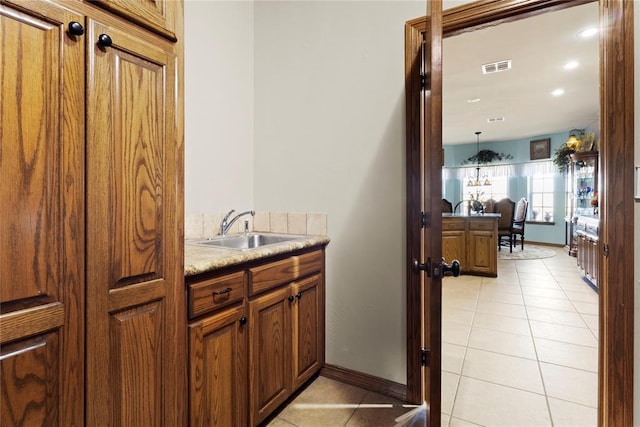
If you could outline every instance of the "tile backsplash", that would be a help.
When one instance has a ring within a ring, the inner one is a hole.
[[[236,221],[228,232],[232,234],[244,232],[245,219],[249,220],[249,231],[295,234],[318,235],[327,235],[327,215],[323,213],[275,212],[256,212],[254,217],[246,216]],[[198,213],[185,215],[185,239],[193,239],[211,237],[220,234],[220,226],[224,213]]]

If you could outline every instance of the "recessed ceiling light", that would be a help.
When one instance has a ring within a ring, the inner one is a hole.
[[[551,92],[552,95],[555,96],[560,96],[564,94],[564,90],[559,88]]]
[[[564,65],[564,69],[569,70],[574,69],[578,67],[579,63],[578,61],[573,60],[568,62]]]
[[[591,27],[581,31],[579,34],[581,37],[586,38],[591,37],[598,33],[598,29],[595,27]]]
[[[473,98],[471,99],[467,99],[466,103],[476,103],[480,101],[480,98]]]

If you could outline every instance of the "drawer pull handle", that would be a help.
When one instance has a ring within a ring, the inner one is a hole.
[[[229,294],[232,290],[232,288],[229,288],[229,287],[224,290],[220,291],[213,291],[212,296],[215,296]]]

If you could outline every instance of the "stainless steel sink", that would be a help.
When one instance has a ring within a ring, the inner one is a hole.
[[[271,234],[263,233],[250,233],[248,234],[232,235],[216,237],[210,239],[190,242],[189,243],[200,245],[217,247],[229,249],[244,250],[254,249],[289,241],[304,239],[306,236],[292,235]]]

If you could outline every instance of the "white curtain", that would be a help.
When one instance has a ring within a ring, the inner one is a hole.
[[[480,166],[480,176],[496,177],[511,176],[524,176],[547,175],[557,174],[558,170],[551,160],[546,161],[493,165],[484,165]],[[465,180],[470,177],[475,177],[476,173],[476,166],[467,166],[454,168],[448,167],[442,170],[442,180],[453,179]]]

